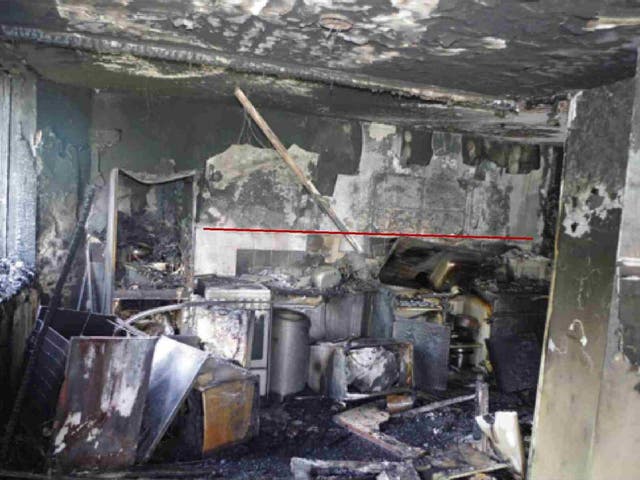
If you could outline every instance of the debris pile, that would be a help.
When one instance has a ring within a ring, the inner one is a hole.
[[[120,260],[116,274],[116,279],[119,285],[124,288],[176,288],[184,285],[184,270],[180,245],[180,229],[178,223],[166,221],[153,212],[146,212],[140,217],[135,218],[121,212],[118,219],[119,227],[119,248]]]

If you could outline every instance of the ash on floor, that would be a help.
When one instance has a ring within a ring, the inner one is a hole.
[[[353,435],[332,421],[332,416],[345,409],[329,400],[323,399],[313,399],[297,400],[292,399],[282,404],[275,403],[261,409],[260,420],[260,434],[249,442],[220,452],[216,457],[206,462],[214,470],[219,471],[225,479],[292,479],[289,466],[291,457],[304,457],[327,460],[368,460],[372,461],[395,460],[392,456],[374,445]]]
[[[238,480],[253,479],[291,479],[290,460],[293,456],[327,460],[398,461],[393,456],[373,444],[354,435],[332,421],[332,416],[346,409],[328,399],[308,398],[301,400],[291,399],[283,403],[272,403],[260,409],[260,432],[258,436],[246,443],[221,451],[214,457],[194,465],[193,468],[208,467],[219,478]],[[410,445],[424,447],[430,453],[446,450],[449,446],[474,433],[474,402],[468,402],[407,419],[393,418],[382,426],[383,431]],[[516,410],[520,413],[522,432],[530,431],[530,421],[533,410],[532,395],[524,394],[505,395],[493,390],[490,395],[491,409]]]
[[[425,448],[428,453],[444,450],[451,445],[472,434],[474,427],[474,413],[475,406],[473,402],[466,402],[455,406],[442,408],[435,411],[408,418],[397,417],[392,419],[381,427],[382,431],[409,445]]]

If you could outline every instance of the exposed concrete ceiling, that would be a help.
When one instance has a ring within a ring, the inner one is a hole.
[[[273,62],[296,69],[313,67],[420,85],[430,85],[493,95],[537,96],[554,94],[571,89],[588,88],[634,75],[635,47],[640,41],[640,3],[636,0],[543,0],[537,1],[491,0],[95,0],[11,0],[3,3],[0,19],[1,23],[43,28],[49,31],[74,32],[145,42],[160,42],[187,47],[196,47],[223,55],[238,55],[258,61]],[[329,14],[339,19],[332,22],[337,28],[352,27],[345,31],[330,31],[320,25],[321,16]]]

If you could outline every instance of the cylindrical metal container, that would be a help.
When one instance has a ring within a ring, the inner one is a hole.
[[[274,309],[272,325],[271,362],[270,383],[270,391],[282,397],[298,392],[304,389],[307,379],[310,348],[309,341],[310,320],[303,313],[285,309]]]

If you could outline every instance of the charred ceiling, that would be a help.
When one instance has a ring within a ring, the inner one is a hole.
[[[459,105],[446,100],[425,100],[400,94],[393,90],[380,91],[330,84],[320,81],[305,81],[283,76],[243,73],[209,64],[197,65],[184,62],[161,60],[129,54],[119,54],[67,48],[60,48],[20,42],[0,44],[0,55],[4,69],[21,68],[23,60],[40,75],[57,83],[108,91],[135,92],[146,97],[156,96],[173,97],[198,97],[238,108],[232,93],[236,86],[243,88],[260,107],[314,115],[416,126],[422,129],[476,134],[532,143],[562,144],[566,133],[567,101],[546,99],[543,103],[509,102],[514,108],[502,108],[499,100],[486,96],[468,95],[467,99],[480,99],[486,104],[470,106],[464,101]]]
[[[179,96],[203,96],[220,101],[231,101],[233,86],[242,85],[262,106],[340,117],[418,125],[429,129],[481,134],[536,143],[561,143],[566,135],[566,96],[574,90],[592,87],[632,76],[640,31],[640,17],[634,17],[632,2],[588,1],[576,5],[568,1],[515,2],[504,0],[413,1],[409,0],[364,1],[346,0],[133,0],[90,2],[86,0],[11,0],[0,5],[0,36],[6,40],[1,56],[19,58],[43,76],[57,82],[98,89],[135,90],[149,94]]]
[[[97,35],[125,40],[200,48],[219,55],[238,55],[257,62],[278,63],[292,70],[318,68],[355,76],[359,75],[419,85],[431,85],[492,95],[550,95],[567,90],[591,87],[632,76],[640,26],[634,1],[594,0],[575,2],[568,0],[517,1],[503,0],[452,0],[448,1],[376,0],[187,0],[183,1],[136,0],[90,2],[86,0],[15,0],[4,3],[0,15],[2,23],[42,28],[49,31]]]

